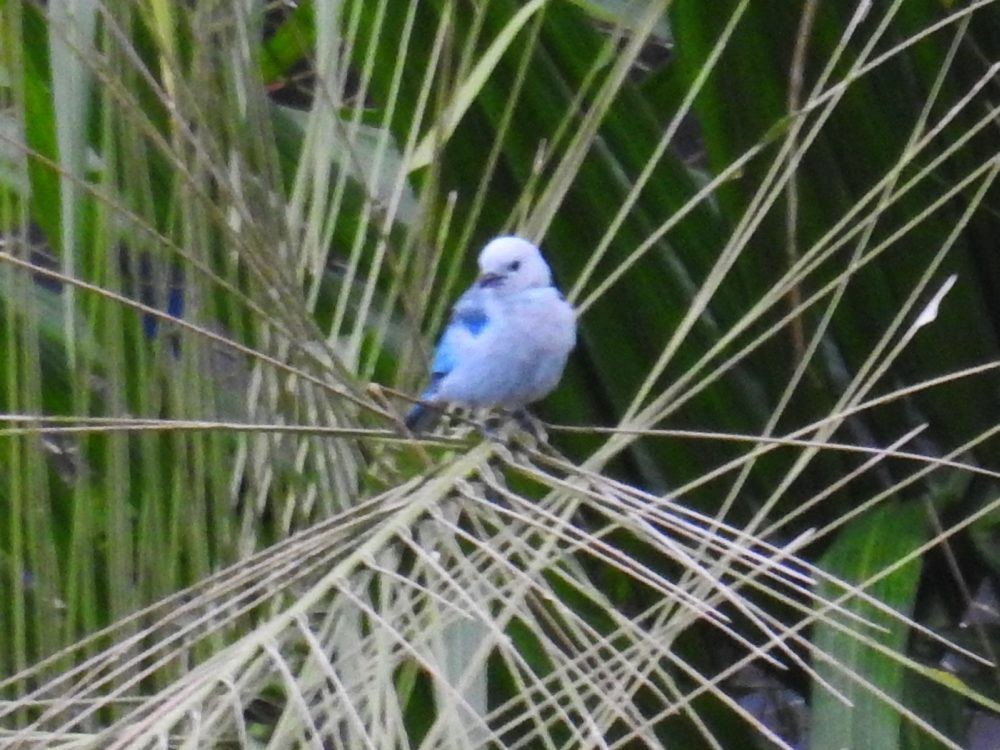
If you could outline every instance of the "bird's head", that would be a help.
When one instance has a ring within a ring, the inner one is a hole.
[[[527,240],[514,236],[503,236],[491,240],[481,251],[478,261],[480,271],[477,286],[483,288],[491,288],[502,294],[510,294],[533,288],[541,288],[552,285],[551,272],[537,247]]]

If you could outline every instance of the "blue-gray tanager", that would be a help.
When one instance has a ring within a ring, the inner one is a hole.
[[[432,366],[430,384],[406,418],[407,427],[416,432],[430,429],[440,414],[439,407],[451,404],[474,408],[495,407],[516,411],[548,394],[557,385],[576,339],[575,313],[553,284],[550,270],[537,247],[527,240],[513,236],[503,236],[492,240],[483,249],[478,260],[480,274],[476,282],[455,303],[449,323],[438,344]]]

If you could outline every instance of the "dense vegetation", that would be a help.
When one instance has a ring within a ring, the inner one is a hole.
[[[746,0],[466,0],[245,2],[149,0],[0,0],[0,738],[37,746],[590,747],[962,748],[985,742],[996,729],[1000,507],[1000,253],[997,0],[769,3]],[[539,240],[579,318],[580,341],[560,388],[537,408],[549,438],[538,441],[509,425],[485,434],[467,414],[426,440],[406,435],[398,418],[421,387],[431,346],[484,241],[505,231]]]

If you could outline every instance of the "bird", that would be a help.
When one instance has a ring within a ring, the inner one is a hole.
[[[429,385],[405,418],[406,425],[414,434],[432,429],[445,406],[456,405],[471,408],[496,407],[522,415],[525,406],[539,400],[555,389],[563,373],[568,357],[576,342],[576,318],[574,310],[554,285],[551,271],[537,246],[524,238],[511,235],[494,238],[484,246],[478,258],[479,275],[473,285],[459,297],[452,309],[450,319],[437,345],[431,368]]]

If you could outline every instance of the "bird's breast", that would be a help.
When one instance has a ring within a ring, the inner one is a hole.
[[[552,288],[541,290],[533,290],[534,294],[525,294],[511,300],[499,318],[506,322],[505,332],[519,348],[535,349],[556,354],[568,354],[575,344],[575,315],[571,306]]]

